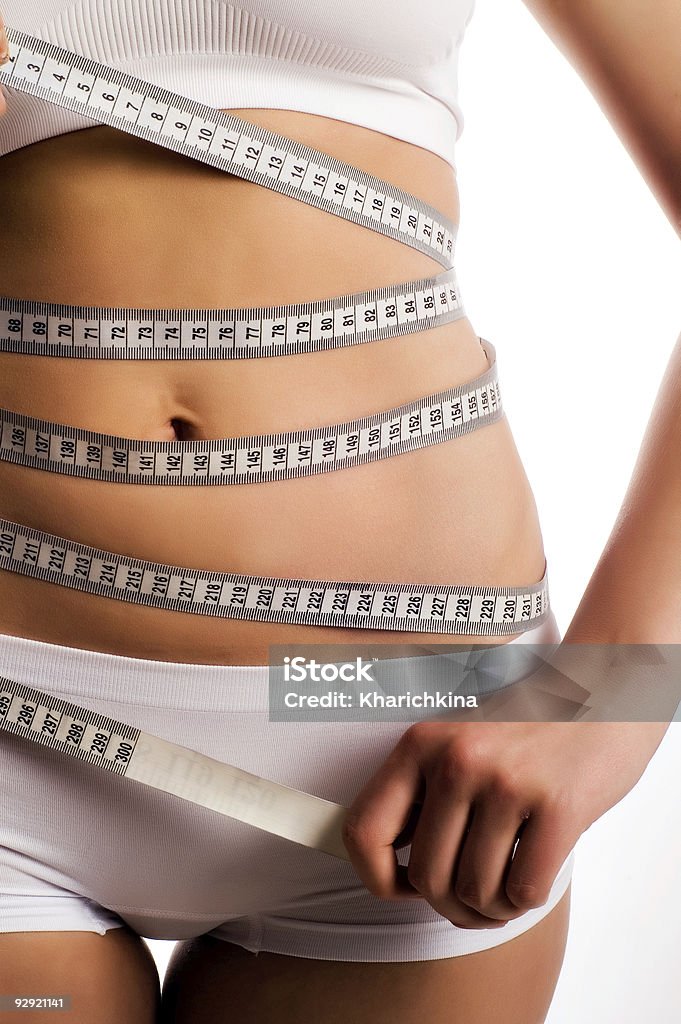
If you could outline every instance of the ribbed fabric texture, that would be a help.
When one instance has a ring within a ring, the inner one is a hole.
[[[222,710],[266,713],[269,707],[269,682],[271,669],[266,665],[205,665],[141,659],[52,644],[0,633],[0,673],[22,684],[41,688],[60,696],[89,699],[94,697],[124,704],[192,711]],[[503,646],[553,644],[560,642],[560,633],[554,614],[551,610],[543,621]],[[387,663],[393,677],[417,680],[421,662],[433,663],[430,658],[401,658]],[[510,683],[529,672],[526,659],[519,657],[514,660],[506,659]],[[493,660],[497,647],[487,647]],[[485,639],[481,637],[478,647],[485,649]],[[456,636],[446,641],[456,644]],[[432,686],[434,676],[432,667],[430,681]]]
[[[460,46],[475,0],[425,0],[418,4],[377,0],[369,6],[361,0],[314,4],[299,0],[248,0],[234,5],[223,0],[122,0],[114,5],[105,0],[2,0],[6,24],[215,107],[291,109],[331,117],[372,129],[429,149],[454,166],[454,146],[464,124],[458,101],[458,59]],[[0,155],[43,139],[91,125],[89,120],[8,88],[8,114],[0,122]]]
[[[371,896],[347,862],[301,846],[189,802],[0,731],[0,932],[83,930],[101,933],[124,922],[146,938],[187,939],[207,932],[250,949],[318,959],[385,962],[428,960],[462,955],[504,943],[534,925],[556,905],[570,881],[575,855],[570,852],[557,874],[546,904],[495,930],[460,929],[445,920],[424,901],[390,902]],[[269,722],[266,708],[267,668],[263,666],[197,666],[129,659],[0,635],[0,674],[66,695],[89,708],[258,775],[347,806],[385,760],[408,726],[398,722]],[[523,638],[551,643],[560,639],[552,618]],[[408,847],[397,853],[401,864],[408,862]]]

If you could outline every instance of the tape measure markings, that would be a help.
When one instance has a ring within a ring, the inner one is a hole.
[[[435,208],[388,183],[319,151],[9,28],[13,52],[0,77],[12,87],[379,232],[430,256],[450,271],[457,228]],[[230,618],[452,633],[508,634],[534,626],[548,614],[548,575],[531,587],[452,586],[289,580],[179,568],[117,555],[0,519],[0,568],[76,589],[150,606]],[[0,350],[88,358],[240,358],[310,351],[390,337],[449,322],[464,315],[453,274],[315,303],[255,310],[207,311],[149,311],[88,309],[0,298]],[[307,846],[349,859],[340,834],[345,808],[264,779],[11,680],[0,678],[0,728]],[[124,448],[128,482],[152,482],[147,475],[130,475],[131,453],[143,454],[133,442],[3,412],[2,458],[92,476],[86,443],[97,437],[96,476],[120,480],[116,449]],[[313,437],[307,469],[287,463],[284,476],[341,467],[338,427],[274,436],[279,439]],[[466,393],[481,404],[460,422],[478,425],[501,413],[498,382],[490,379],[485,388]],[[211,464],[197,481],[197,454],[216,451],[220,441],[182,446],[181,482],[213,482]],[[153,483],[179,481],[167,458],[175,445],[153,445]],[[256,439],[259,480],[275,470],[264,437]],[[415,444],[433,443],[436,432],[443,438],[446,425],[436,420],[424,434],[421,414]],[[231,482],[240,482],[239,457],[249,439],[230,439],[237,445]],[[392,413],[352,421],[370,431]],[[398,410],[434,410],[432,395]],[[353,461],[377,457],[368,439]],[[72,460],[64,459],[63,441],[76,440]],[[436,311],[428,315],[424,297],[432,295]]]
[[[442,265],[450,271],[453,236],[448,241],[429,226],[440,215],[426,204],[365,173],[285,138],[242,122],[141,81],[20,33],[9,36],[21,47],[1,74],[19,88],[51,102],[88,113],[88,103],[63,93],[64,84],[90,94],[100,71],[106,73],[100,85],[115,81],[118,92],[100,93],[104,101],[113,105],[110,111],[97,110],[97,119],[205,162],[214,163],[216,156],[207,152],[214,141],[217,124],[235,133],[229,145],[230,159],[219,158],[218,164],[227,170],[232,162],[242,176],[293,196],[290,183],[282,179],[288,155],[308,162],[299,171],[306,176],[318,157],[325,169],[318,184],[322,191],[321,197],[310,190],[303,199],[330,212],[336,212],[433,255],[433,247],[440,253]],[[479,633],[516,632],[518,628],[508,620],[513,613],[510,602],[499,615],[498,601],[510,594],[508,588],[466,588],[466,595],[462,597],[461,588],[445,588],[445,600],[437,593],[443,588],[411,585],[395,587],[389,584],[351,585],[312,581],[306,592],[302,581],[293,581],[288,593],[278,593],[275,588],[282,582],[255,577],[231,577],[227,574],[209,574],[201,580],[203,613],[303,623],[372,625],[375,621],[377,628],[426,629],[437,632],[467,632],[474,623]],[[178,570],[174,580],[181,587],[176,594],[158,593],[170,580],[151,579],[149,593],[139,596],[136,588],[145,582],[148,563],[125,568],[126,580],[120,588],[116,581],[117,566],[111,579],[109,574],[116,556],[103,551],[96,574],[81,547],[66,542],[72,555],[78,547],[80,561],[73,572],[64,572],[65,563],[56,564],[69,553],[64,546],[50,548],[48,536],[10,523],[11,528],[23,531],[21,544],[25,544],[21,558],[17,559],[13,539],[11,557],[0,560],[5,568],[94,593],[107,593],[125,600],[139,600],[150,605],[174,608],[173,601],[189,601],[197,611],[195,597],[181,591],[184,579],[194,579],[189,571]],[[330,170],[348,172],[346,181],[360,184],[361,215],[353,208],[354,198],[347,207],[343,205],[348,195],[341,187],[342,203],[334,209],[333,201],[323,195],[332,180],[329,176]],[[543,616],[549,607],[545,578],[539,585],[523,589],[526,600],[519,614],[520,628],[527,628],[527,621]],[[184,109],[191,111],[193,119],[176,126],[183,140],[149,130],[153,120],[165,122],[173,102],[181,114]],[[284,152],[275,156],[273,178],[266,180],[247,167],[245,161],[251,158],[258,164],[263,156],[265,143],[275,146],[282,144]],[[385,200],[399,194],[404,200],[399,227],[382,222],[388,212],[388,222],[397,211],[386,211]],[[127,121],[113,113],[126,88],[131,95],[125,104],[136,111]],[[199,137],[201,130],[194,122],[194,116],[201,117],[205,112],[212,120],[201,145]],[[165,115],[152,108],[159,97],[166,102]],[[250,154],[246,150],[255,137],[262,146]],[[449,601],[453,594],[459,600],[458,617]],[[50,88],[43,89],[37,82],[44,72]],[[46,565],[37,564],[44,548],[49,558]],[[7,532],[0,543],[0,554],[7,551],[7,536]],[[315,182],[302,178],[303,187],[314,190]],[[81,574],[83,558],[89,565],[85,581]],[[145,108],[149,119],[145,126],[138,116]],[[179,311],[179,317],[195,317],[195,311]],[[382,197],[376,189],[373,196],[368,191],[375,184],[383,188]],[[93,80],[88,82],[80,72],[87,67]],[[142,88],[140,95],[129,92],[132,86]],[[228,595],[230,605],[225,612],[223,595]],[[61,84],[57,93],[50,75]],[[402,606],[398,603],[406,594],[408,605]],[[380,609],[376,597],[380,592],[383,596]],[[419,215],[410,225],[409,220],[417,210]],[[463,613],[468,619],[467,626],[460,620]],[[138,107],[131,101],[136,97],[141,100]],[[374,208],[366,212],[367,199]],[[446,621],[450,610],[453,614],[451,623]],[[95,113],[95,107],[90,104],[89,113]],[[164,567],[156,567],[162,576]],[[59,545],[60,538],[51,538]]]
[[[503,414],[493,346],[482,339],[492,366],[476,380],[403,405],[341,424],[276,434],[193,441],[148,441],[125,438],[64,425],[0,409],[0,461],[78,477],[130,484],[172,485],[214,485],[260,483],[339,470],[451,440],[498,420]]]
[[[36,689],[0,676],[0,730],[35,742],[128,779],[137,781],[308,847],[319,849],[340,858],[349,859],[340,835],[345,807],[263,778]]]
[[[0,66],[0,82],[136,136],[291,197],[395,239],[432,257],[445,267],[451,267],[456,228],[449,218],[427,203],[393,185],[333,157],[244,120],[182,96],[19,31],[8,28],[8,38],[13,47],[9,62]]]
[[[52,356],[115,359],[226,359],[282,356],[370,342],[442,326],[465,317],[454,269],[438,276],[339,297],[281,306],[219,310],[161,310],[81,307],[0,297],[0,350]]]
[[[548,611],[547,572],[539,583],[530,586],[494,587],[475,585],[406,584],[293,579],[254,576],[171,566],[105,551],[0,518],[0,568],[90,593],[157,608],[225,618],[276,621],[298,624],[353,627],[460,634],[471,633],[502,635],[522,631],[541,621]]]

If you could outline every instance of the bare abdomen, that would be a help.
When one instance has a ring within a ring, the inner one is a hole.
[[[166,488],[80,480],[0,463],[0,516],[85,543],[160,562],[258,575],[406,582],[530,584],[542,578],[544,557],[534,501],[505,418],[453,441],[366,465],[302,479],[239,486]],[[6,240],[0,251],[0,293],[10,296],[89,305],[189,308],[271,305],[331,296],[432,275],[441,269],[433,260],[388,238],[101,126],[43,142],[2,158],[0,172]],[[233,361],[102,362],[0,354],[0,406],[46,419],[132,438],[213,438],[293,430],[351,420],[475,378],[488,367],[472,325],[465,319],[430,332],[306,355]],[[219,620],[136,607],[0,572],[0,630],[52,642],[142,657],[195,662],[258,663],[266,661],[268,644],[297,640],[434,640],[428,636]],[[257,110],[239,113],[392,181],[459,220],[455,178],[447,165],[429,152],[355,126],[294,112]]]

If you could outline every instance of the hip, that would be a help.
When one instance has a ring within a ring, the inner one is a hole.
[[[175,488],[147,487],[70,478],[0,463],[1,517],[80,543],[150,561],[205,570],[288,578],[503,587],[535,584],[544,573],[544,553],[536,506],[505,417],[464,437],[346,470],[296,479],[229,487]],[[55,586],[42,580],[0,571],[0,631],[58,644],[171,661],[232,664],[265,664],[271,644],[345,642],[431,642],[426,634],[212,618],[129,604]],[[459,636],[456,642],[475,642],[480,638]]]

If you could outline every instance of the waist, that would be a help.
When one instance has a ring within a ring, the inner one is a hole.
[[[282,670],[263,665],[196,664],[136,658],[46,643],[0,633],[0,674],[24,685],[43,687],[56,696],[77,701],[83,698],[129,706],[133,705],[188,711],[222,710],[266,713],[269,709],[269,682],[282,678]],[[554,613],[550,612],[544,621],[511,641],[512,653],[506,654],[504,685],[528,675],[536,666],[536,652],[532,646],[560,643],[560,632]],[[384,660],[375,666],[376,682],[382,682],[386,672],[391,673],[388,687],[397,685],[397,675],[432,684],[438,663],[431,658],[439,649],[430,645],[422,653]],[[446,663],[459,673],[448,676],[450,685],[465,672],[469,658],[467,650],[457,652],[447,645]],[[498,672],[487,679],[476,670],[476,692],[482,694],[502,685]],[[484,655],[482,662],[475,662],[478,670],[484,666]],[[490,646],[488,638],[484,638],[484,647]]]
[[[85,306],[172,309],[219,309],[280,305],[321,299],[434,275],[443,270],[434,259],[366,229],[133,137],[102,125],[48,140],[15,152],[0,161],[5,229],[13,244],[0,252],[0,279],[5,296]],[[465,318],[445,327],[359,346],[280,357],[227,361],[146,361],[115,364],[0,354],[0,405],[20,412],[109,433],[160,439],[169,436],[175,419],[188,439],[295,429],[362,416],[474,378],[487,367],[474,330]],[[237,113],[385,178],[435,204],[456,223],[459,214],[456,180],[450,165],[426,150],[350,124],[296,112],[251,110]]]
[[[308,301],[432,275],[441,270],[431,258],[364,229],[285,198],[102,126],[44,142],[4,157],[0,168],[11,247],[0,253],[2,292],[13,297],[84,305],[159,308],[231,308]],[[14,466],[0,465],[0,515],[78,541],[156,561],[265,575],[507,585],[539,580],[544,559],[533,499],[505,419],[456,442],[319,477],[213,490],[139,488],[63,478]],[[464,319],[437,329],[341,349],[254,360],[109,362],[0,354],[0,405],[15,411],[92,430],[145,439],[210,438],[287,431],[354,419],[475,378],[487,365],[472,325]],[[133,608],[1,573],[1,629],[56,643],[180,661],[243,663],[267,660],[267,644],[297,639],[346,641],[348,631],[252,622],[199,622],[152,609]],[[288,111],[245,111],[244,116],[355,164],[420,196],[457,221],[458,199],[452,169],[432,153],[356,126]]]

